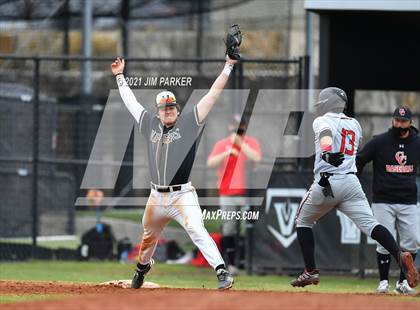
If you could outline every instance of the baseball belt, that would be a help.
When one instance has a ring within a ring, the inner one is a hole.
[[[180,191],[180,190],[188,188],[190,185],[190,181],[189,183],[178,185],[166,186],[162,186],[152,183],[151,184],[151,188],[159,192],[169,192]]]

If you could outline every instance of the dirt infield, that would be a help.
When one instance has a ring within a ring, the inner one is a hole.
[[[71,284],[52,281],[46,282],[0,281],[0,295],[11,294],[18,295],[37,294],[60,295],[61,300],[23,302],[4,304],[0,304],[0,309],[23,309],[27,310],[34,309],[113,309],[209,309],[295,309],[354,309],[358,310],[367,309],[405,309],[420,309],[420,295],[407,301],[399,296],[384,296],[356,294],[335,294],[300,292],[248,291],[226,291],[222,292],[214,290],[196,289],[171,289],[167,288],[131,290],[112,286],[84,284]]]

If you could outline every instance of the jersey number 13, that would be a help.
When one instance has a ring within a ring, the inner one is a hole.
[[[344,128],[342,128],[341,136],[342,138],[341,140],[340,153],[344,153],[351,156],[354,154],[355,148],[355,132],[352,130],[348,130]]]

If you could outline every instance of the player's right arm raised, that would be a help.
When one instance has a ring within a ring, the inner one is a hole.
[[[144,109],[144,108],[137,100],[132,91],[126,82],[123,73],[125,65],[125,62],[123,58],[117,57],[111,65],[111,70],[116,78],[117,83],[121,97],[124,103],[137,122],[139,122],[140,117]]]

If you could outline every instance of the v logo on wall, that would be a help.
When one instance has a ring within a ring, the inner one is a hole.
[[[360,243],[360,239],[361,233],[354,222],[348,217],[343,213],[337,210],[336,213],[339,218],[340,223],[341,227],[341,244],[358,244]]]
[[[281,243],[283,247],[288,248],[294,241],[297,237],[296,231],[294,229],[295,223],[294,223],[298,208],[301,200],[306,193],[306,189],[286,188],[271,188],[267,190],[265,213],[268,220],[267,228],[270,233]],[[271,220],[272,216],[275,216],[276,220]]]
[[[339,219],[341,228],[341,244],[360,244],[361,232],[353,221],[347,216],[343,213],[338,210],[335,212]],[[368,236],[367,239],[367,244],[375,244],[375,242],[372,238]]]

